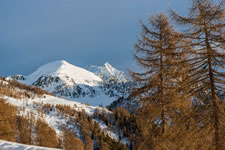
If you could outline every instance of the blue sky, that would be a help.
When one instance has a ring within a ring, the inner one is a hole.
[[[16,74],[20,74],[27,75],[36,70],[39,66],[55,60],[65,60],[77,66],[84,67],[90,64],[102,65],[107,61],[115,67],[124,71],[128,68],[137,69],[132,54],[134,50],[134,44],[140,31],[140,20],[146,21],[148,16],[160,11],[167,12],[169,6],[181,14],[185,14],[188,7],[190,7],[190,0],[0,0],[0,75],[4,76]]]

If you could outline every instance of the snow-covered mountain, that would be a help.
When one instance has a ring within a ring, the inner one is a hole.
[[[102,66],[93,65],[89,65],[86,69],[92,72],[98,76],[104,81],[108,83],[115,82],[120,83],[125,82],[123,83],[129,82],[129,80],[125,74],[125,73],[114,68],[107,62]]]
[[[88,70],[75,66],[63,60],[57,61],[49,63],[40,67],[34,72],[28,76],[18,75],[8,77],[5,79],[14,79],[24,84],[30,85],[37,86],[49,92],[53,92],[56,96],[60,96],[68,99],[90,104],[91,105],[99,105],[106,106],[110,104],[114,101],[121,97],[127,97],[130,90],[130,83],[126,75],[122,72],[112,67],[109,63],[105,63],[103,67],[99,66],[91,65],[87,68]]]
[[[33,85],[41,86],[47,90],[52,90],[47,88],[54,83],[58,83],[58,85],[61,83],[57,82],[60,80],[64,82],[65,86],[70,87],[74,85],[75,84],[85,85],[94,86],[98,85],[102,82],[101,78],[100,78],[93,73],[79,67],[77,67],[63,60],[61,61],[57,61],[49,63],[40,67],[33,73],[27,76],[24,76],[20,75],[12,76],[12,78],[19,80],[24,83],[26,84]],[[50,77],[48,78],[45,77]]]

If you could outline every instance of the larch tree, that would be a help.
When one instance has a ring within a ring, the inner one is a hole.
[[[85,138],[84,142],[85,140],[84,145],[84,150],[90,150],[94,149],[94,146],[90,136],[85,136]]]
[[[37,144],[40,146],[55,148],[58,148],[59,146],[55,130],[51,128],[48,124],[39,119],[38,118],[36,125],[37,134],[36,139]]]
[[[203,149],[213,149],[220,150],[225,149],[225,122],[224,101],[218,95],[218,93],[225,93],[225,70],[224,72],[225,64],[225,12],[224,8],[225,4],[224,0],[219,1],[207,0],[192,0],[192,6],[189,10],[189,14],[187,17],[181,16],[174,11],[170,10],[171,15],[177,23],[187,27],[184,32],[185,38],[192,42],[189,46],[193,48],[190,50],[191,56],[187,61],[191,67],[188,76],[183,84],[183,87],[192,87],[187,92],[193,96],[193,101],[195,104],[193,107],[193,114],[192,116],[195,120],[199,127],[192,131],[187,138],[192,140],[191,144],[197,146],[194,148]]]
[[[31,144],[29,145],[33,144],[32,141],[32,128],[33,124],[32,123],[31,118],[21,117],[23,116],[17,116],[17,123],[18,133],[18,137],[17,142],[25,144]]]
[[[137,120],[139,136],[137,136],[136,144],[136,149],[161,149],[163,148],[168,149],[170,144],[169,137],[168,133],[170,133],[171,123],[173,119],[174,111],[179,108],[175,108],[178,104],[176,91],[178,72],[178,58],[181,57],[179,51],[182,47],[179,43],[181,42],[179,33],[175,32],[172,25],[170,25],[169,18],[162,13],[160,13],[155,16],[149,16],[149,27],[142,23],[142,28],[141,37],[138,41],[136,45],[136,52],[134,55],[137,62],[143,69],[143,73],[139,73],[130,71],[131,76],[133,77],[134,81],[137,86],[133,88],[131,95],[137,99],[140,103],[141,107],[138,112],[138,116]]]
[[[84,150],[84,145],[80,139],[76,137],[74,133],[65,129],[63,139],[64,146],[62,147],[66,150]]]
[[[4,99],[0,99],[0,139],[2,140],[13,141],[17,140],[15,139],[16,135],[16,118],[17,108],[7,103],[6,102]]]

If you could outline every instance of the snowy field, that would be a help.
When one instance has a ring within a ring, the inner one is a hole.
[[[58,149],[50,148],[35,146],[28,145],[15,143],[13,142],[11,142],[0,140],[0,150],[60,150]]]

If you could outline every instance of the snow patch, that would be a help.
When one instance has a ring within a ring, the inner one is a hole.
[[[44,147],[36,146],[21,144],[13,142],[6,141],[0,140],[0,150],[60,150],[58,149],[52,148],[48,148]]]

